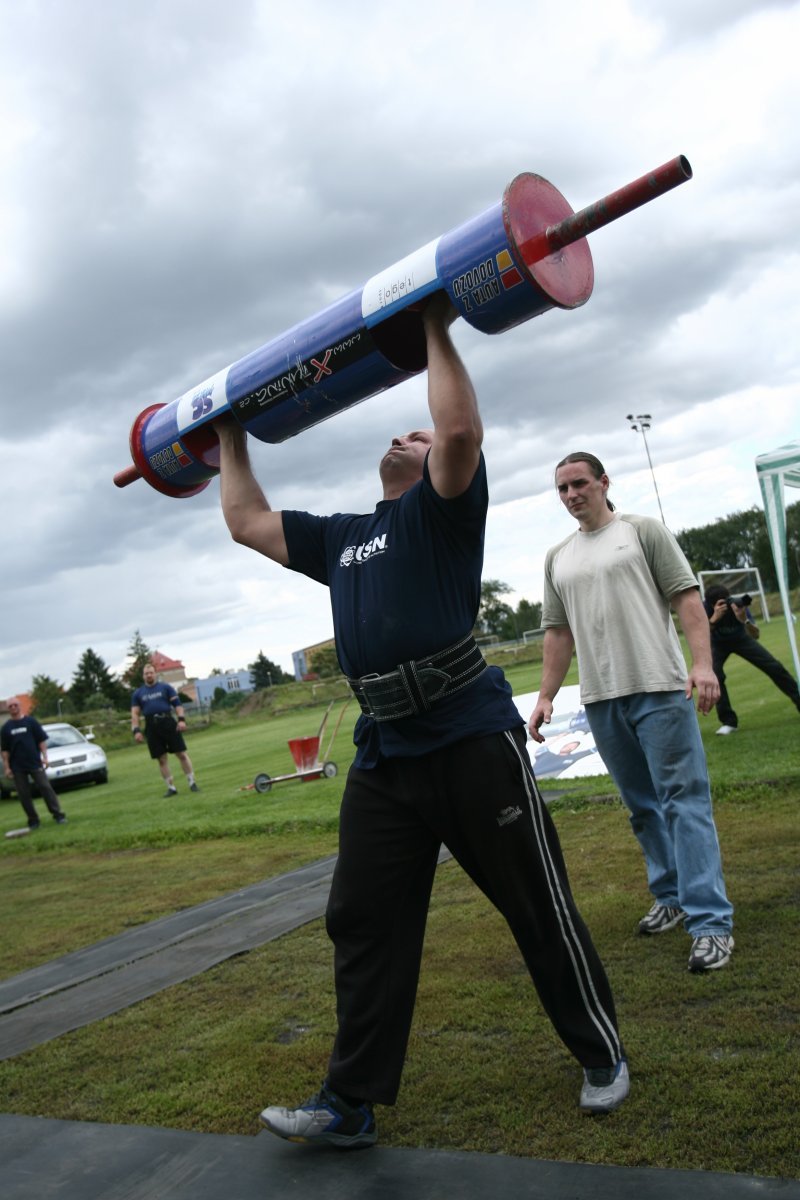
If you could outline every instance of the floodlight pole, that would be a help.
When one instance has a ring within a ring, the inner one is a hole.
[[[657,485],[652,461],[646,436],[646,431],[651,428],[651,418],[650,414],[640,414],[635,416],[629,413],[626,418],[630,424],[631,429],[636,432],[641,432],[643,439],[652,478],[662,522],[666,525]]]

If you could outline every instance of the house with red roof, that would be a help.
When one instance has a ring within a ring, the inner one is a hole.
[[[182,692],[195,699],[195,686],[189,682],[184,664],[179,660],[174,659],[159,651],[154,651],[150,658],[160,680],[171,684],[178,692]]]

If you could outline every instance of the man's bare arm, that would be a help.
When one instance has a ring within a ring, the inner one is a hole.
[[[282,514],[271,510],[263,491],[253,475],[248,452],[246,432],[237,424],[224,418],[214,424],[220,443],[220,490],[223,515],[232,537],[237,542],[250,547],[283,566],[288,565],[288,552],[284,535]]]
[[[468,488],[477,468],[483,436],[483,430],[474,387],[467,371],[451,340],[449,328],[458,315],[446,294],[442,292],[435,295],[423,312],[428,354],[428,403],[434,427],[434,439],[428,459],[428,467],[433,487],[440,496],[451,498],[460,495]]]
[[[687,681],[686,696],[691,697],[693,689],[697,688],[697,706],[700,713],[707,714],[718,701],[720,693],[719,683],[713,669],[708,618],[696,588],[690,588],[672,595],[670,602],[678,616],[689,647],[692,663]]]
[[[131,707],[131,727],[135,741],[140,742],[144,740],[143,735],[140,729],[141,715],[141,707],[135,705]]]
[[[553,701],[569,669],[574,649],[574,640],[572,632],[568,626],[549,627],[545,632],[543,646],[543,668],[537,704],[529,720],[528,727],[531,737],[536,741],[541,743],[545,740],[540,731],[541,723],[550,724],[553,708]]]

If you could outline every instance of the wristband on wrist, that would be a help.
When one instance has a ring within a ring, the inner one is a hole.
[[[132,728],[131,732],[133,736],[137,735],[137,734],[141,733],[141,729],[137,726],[137,727]]]

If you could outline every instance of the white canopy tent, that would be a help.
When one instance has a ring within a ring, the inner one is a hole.
[[[800,679],[800,662],[789,595],[785,490],[786,486],[800,488],[800,441],[796,441],[756,457],[755,463],[764,504],[766,520],[793,657],[796,678]]]

